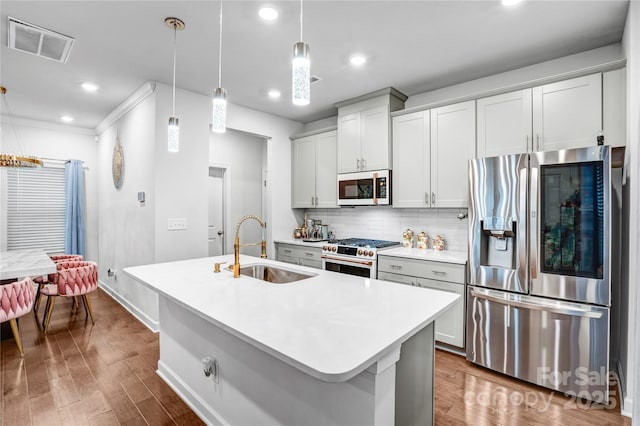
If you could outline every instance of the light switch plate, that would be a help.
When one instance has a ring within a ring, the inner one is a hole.
[[[168,225],[167,229],[170,231],[179,230],[186,230],[187,228],[187,219],[185,218],[169,218],[168,221]]]

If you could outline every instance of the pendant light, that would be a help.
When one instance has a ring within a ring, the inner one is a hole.
[[[32,168],[44,165],[41,159],[31,156],[24,155],[22,152],[22,139],[18,129],[18,126],[14,119],[13,113],[6,98],[7,89],[3,86],[0,86],[0,95],[2,95],[2,106],[8,115],[9,121],[15,136],[15,142],[17,146],[17,151],[13,152],[0,152],[0,167]],[[0,147],[2,139],[0,135]]]
[[[294,44],[292,66],[292,102],[296,105],[308,105],[310,102],[310,72],[309,45],[303,42],[303,7],[302,0],[300,0],[300,41]]]
[[[172,97],[172,115],[169,119],[168,126],[168,145],[167,147],[169,152],[179,152],[179,121],[177,117],[175,117],[175,86],[176,64],[176,32],[185,28],[185,23],[178,18],[169,17],[165,19],[165,24],[174,31],[173,60],[173,74]]]
[[[212,126],[212,131],[218,133],[224,133],[226,130],[226,110],[227,106],[226,95],[226,90],[221,87],[222,54],[222,1],[220,1],[219,26],[219,58],[218,65],[219,63],[218,75],[218,87],[214,90],[213,101]]]

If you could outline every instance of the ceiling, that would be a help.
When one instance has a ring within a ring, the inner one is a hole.
[[[225,0],[223,4],[223,40],[222,83],[231,102],[301,122],[307,122],[335,115],[334,103],[386,87],[393,86],[408,96],[618,42],[622,37],[629,0],[581,1],[526,1],[512,7],[503,7],[499,0],[478,1],[304,1],[304,40],[310,45],[311,73],[321,79],[312,84],[311,105],[297,107],[291,103],[291,58],[293,45],[300,37],[298,1],[276,1],[266,2]],[[177,33],[177,66],[176,85],[180,88],[207,95],[218,85],[218,1],[1,1],[0,5],[1,19],[0,83],[8,89],[7,99],[15,116],[60,124],[61,115],[74,116],[73,126],[93,129],[115,108],[146,81],[153,80],[170,85],[172,80],[173,31],[163,24],[166,17],[175,16],[185,21],[187,28]],[[7,20],[8,16],[73,37],[75,41],[68,62],[64,64],[9,49],[7,45]],[[265,22],[258,17],[258,8],[267,2],[280,12],[276,22]],[[368,57],[368,63],[358,68],[349,64],[349,56],[359,51]],[[86,81],[96,83],[100,90],[91,94],[84,92],[79,85]],[[270,88],[280,89],[282,96],[277,101],[266,94]]]

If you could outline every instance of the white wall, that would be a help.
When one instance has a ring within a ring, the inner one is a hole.
[[[176,90],[176,115],[180,121],[180,149],[178,153],[167,152],[167,127],[168,119],[171,115],[171,87],[157,82],[155,91],[156,99],[156,111],[155,122],[156,130],[155,149],[153,160],[156,166],[155,181],[155,237],[155,262],[162,262],[202,257],[208,256],[208,191],[209,126],[211,111],[211,98],[183,90]],[[187,230],[171,231],[167,230],[167,222],[168,218],[185,218],[187,222]]]
[[[266,162],[267,140],[253,135],[233,130],[228,128],[224,134],[211,133],[210,142],[209,160],[210,164],[223,164],[227,166],[225,177],[229,182],[230,191],[227,195],[227,212],[225,234],[226,253],[233,253],[235,225],[242,216],[249,214],[255,214],[270,223],[270,219],[263,213],[262,198],[262,180],[263,156]],[[261,241],[261,229],[257,222],[250,221],[242,225],[240,240],[241,244]],[[261,251],[260,247],[248,247],[241,250],[243,254],[259,256]]]
[[[639,278],[639,271],[637,261],[640,256],[640,217],[637,213],[640,208],[640,58],[640,2],[635,0],[630,3],[623,39],[623,46],[627,61],[627,145],[625,163],[627,186],[625,193],[629,206],[626,217],[627,223],[624,254],[628,257],[628,269],[623,271],[623,278],[626,274],[628,289],[628,293],[623,295],[623,300],[627,300],[627,323],[623,323],[621,328],[627,339],[622,338],[621,355],[620,360],[625,388],[623,404],[623,412],[628,415],[633,414],[633,424],[640,424],[640,403],[634,403],[635,396],[640,395],[640,370],[638,366],[640,362],[640,328],[637,324],[637,308],[640,303],[640,293],[637,288]]]
[[[156,294],[125,275],[122,271],[125,267],[155,263],[155,207],[156,203],[155,186],[156,164],[154,159],[156,138],[155,120],[156,114],[156,99],[153,93],[100,134],[99,151],[99,206],[100,210],[99,233],[99,279],[101,287],[119,301],[151,329],[158,329],[158,298]],[[119,136],[124,155],[124,176],[120,190],[114,187],[111,171],[112,155],[117,134]],[[139,191],[145,191],[145,203],[139,203],[136,196]],[[108,268],[116,271],[115,277],[108,277]]]
[[[297,221],[296,214],[291,208],[291,142],[289,137],[302,132],[303,124],[278,117],[235,104],[229,104],[227,114],[227,127],[238,130],[269,138],[267,153],[268,174],[267,189],[269,196],[265,207],[270,221],[267,227],[267,234],[268,244],[267,251],[269,258],[275,258],[273,240],[291,238],[294,225]]]
[[[16,118],[15,121],[24,154],[62,160],[75,159],[82,160],[87,168],[85,172],[86,210],[85,224],[86,228],[85,255],[87,260],[98,261],[98,181],[99,171],[97,163],[98,153],[98,145],[95,140],[95,133],[91,130],[63,125],[58,125]],[[15,151],[19,147],[14,130],[8,117],[2,116],[0,140],[4,149]],[[1,251],[6,249],[6,239],[4,234],[0,246]],[[3,221],[1,229],[5,229]],[[4,219],[4,212],[0,212]]]

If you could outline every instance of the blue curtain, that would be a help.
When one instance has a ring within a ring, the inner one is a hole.
[[[85,200],[84,172],[81,160],[69,160],[65,166],[65,192],[66,196],[65,217],[65,254],[76,254],[85,255],[85,226],[84,222]]]

